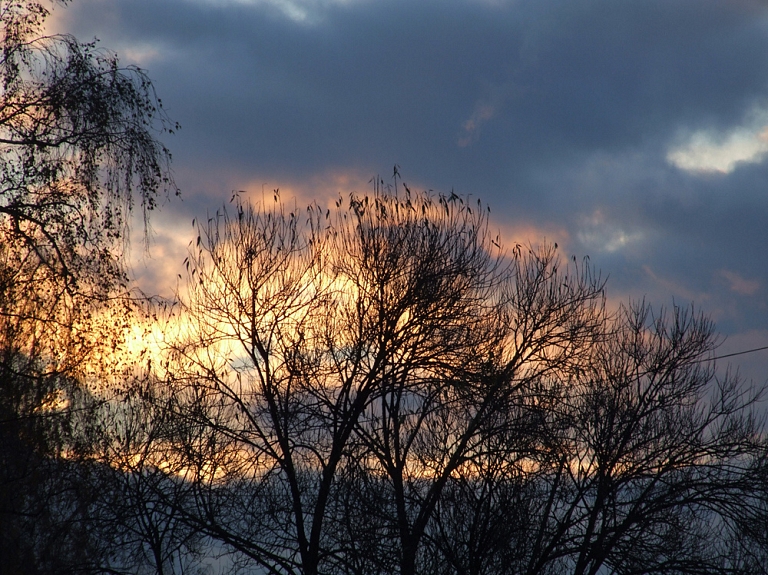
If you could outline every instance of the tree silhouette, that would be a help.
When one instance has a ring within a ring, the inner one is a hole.
[[[167,169],[170,156],[155,136],[171,126],[143,70],[119,67],[116,56],[66,35],[44,36],[42,26],[49,12],[38,2],[0,4],[3,45],[0,73],[0,573],[187,573],[213,566],[270,574],[512,574],[767,573],[768,441],[757,410],[760,393],[731,376],[715,377],[713,326],[706,317],[677,307],[657,315],[643,302],[606,311],[603,281],[587,262],[561,261],[554,246],[502,248],[489,231],[487,209],[460,197],[414,193],[395,176],[394,190],[377,179],[373,193],[340,198],[334,207],[288,208],[278,196],[252,205],[236,194],[231,205],[198,225],[177,310],[166,319],[162,357],[139,357],[122,373],[101,369],[119,343],[120,330],[135,322],[122,258],[130,210],[138,202],[146,216],[162,195],[176,191]]]
[[[97,550],[91,548],[85,521],[93,494],[87,488],[85,468],[75,462],[93,448],[93,439],[85,437],[93,425],[94,398],[82,384],[98,370],[98,362],[118,339],[120,327],[131,320],[114,298],[126,290],[126,277],[122,257],[131,205],[138,200],[146,216],[162,194],[176,191],[168,170],[170,155],[154,136],[171,128],[147,78],[140,69],[120,67],[116,56],[67,35],[46,36],[42,30],[48,11],[41,3],[6,0],[0,3],[0,234],[0,430],[3,464],[0,471],[2,568],[15,572],[68,572],[76,565],[84,571],[99,560]],[[109,324],[101,320],[109,312]]]
[[[167,357],[151,376],[159,379],[144,396],[165,424],[147,449],[155,468],[189,488],[185,503],[175,508],[181,521],[256,569],[271,573],[458,573],[753,573],[765,568],[759,524],[765,514],[765,438],[754,408],[760,394],[731,377],[717,379],[711,359],[716,341],[710,321],[680,308],[655,316],[645,302],[610,313],[604,307],[603,282],[588,265],[562,264],[553,247],[515,247],[505,254],[488,231],[486,211],[459,198],[376,188],[372,195],[339,199],[330,211],[315,205],[290,211],[275,192],[274,200],[251,206],[236,195],[233,210],[222,210],[200,225],[187,262],[187,280],[178,313],[166,326]]]
[[[460,573],[762,573],[766,570],[764,541],[745,539],[741,521],[756,525],[764,509],[764,470],[765,440],[754,412],[757,394],[730,376],[716,380],[713,363],[706,361],[715,348],[712,324],[705,317],[681,308],[654,317],[647,303],[624,307],[605,326],[606,334],[564,380],[552,383],[561,393],[546,414],[540,437],[548,438],[548,448],[531,451],[525,469],[502,465],[509,457],[495,455],[481,473],[456,479],[452,496],[435,523],[435,541],[450,570]],[[511,508],[515,522],[498,513]]]

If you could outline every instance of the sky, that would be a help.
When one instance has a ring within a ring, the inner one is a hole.
[[[153,217],[153,242],[148,256],[134,246],[134,271],[143,288],[162,293],[171,289],[193,234],[191,219],[215,212],[238,189],[260,199],[263,190],[281,189],[281,196],[300,205],[372,189],[369,180],[377,174],[388,181],[396,164],[409,187],[478,198],[491,207],[493,223],[507,244],[557,242],[563,257],[585,257],[607,277],[609,302],[645,299],[657,306],[691,305],[711,316],[723,338],[720,355],[768,345],[768,2],[751,0],[305,0],[75,0],[67,7],[55,8],[52,26],[117,53],[122,62],[146,69],[170,117],[183,129],[162,139],[173,153],[173,170],[183,198],[170,200]],[[768,350],[730,359],[746,378],[763,384],[768,378]]]

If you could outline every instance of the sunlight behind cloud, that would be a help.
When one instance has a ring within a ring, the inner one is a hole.
[[[644,232],[635,230],[628,230],[613,222],[608,221],[605,216],[600,210],[596,210],[591,216],[585,218],[577,235],[580,242],[590,249],[602,252],[613,253],[640,241],[644,238]]]
[[[253,177],[234,182],[237,189],[244,190],[249,201],[256,202],[263,201],[272,197],[273,190],[277,188],[282,198],[301,209],[305,209],[307,205],[315,202],[319,205],[330,208],[339,197],[348,197],[351,193],[360,194],[369,193],[372,189],[374,172],[355,168],[347,167],[345,168],[332,168],[303,177],[292,177],[285,175],[266,175]],[[420,189],[417,184],[414,189]]]
[[[168,51],[157,45],[151,44],[137,44],[133,45],[129,45],[121,49],[119,53],[125,63],[136,65],[140,67],[145,67],[157,60],[162,58],[163,54]]]
[[[728,174],[735,170],[740,163],[761,163],[768,153],[768,129],[766,112],[758,112],[751,126],[741,126],[726,132],[719,133],[709,130],[699,130],[688,136],[684,143],[670,149],[665,157],[669,163],[683,170],[691,172]]]

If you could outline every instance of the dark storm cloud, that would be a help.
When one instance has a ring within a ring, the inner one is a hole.
[[[768,243],[768,165],[759,154],[727,173],[689,172],[670,164],[668,153],[698,132],[709,134],[717,146],[739,127],[760,131],[761,110],[768,110],[768,12],[760,2],[695,0],[451,2],[400,0],[304,4],[310,16],[304,21],[291,20],[279,4],[168,0],[79,1],[66,11],[67,27],[82,37],[97,36],[124,55],[157,53],[144,61],[170,113],[184,128],[170,141],[181,183],[196,205],[221,203],[233,185],[262,177],[279,186],[282,177],[297,181],[331,170],[355,170],[373,175],[398,162],[406,178],[434,188],[473,194],[492,204],[497,221],[563,228],[571,251],[592,254],[592,260],[611,276],[611,288],[623,294],[697,300],[714,311],[725,330],[768,329]]]
[[[765,96],[768,77],[766,30],[760,12],[731,2],[512,2],[502,7],[470,2],[364,2],[326,8],[314,24],[296,23],[272,8],[257,5],[147,0],[91,4],[76,13],[81,28],[99,30],[83,18],[100,19],[99,10],[118,10],[114,32],[126,42],[156,42],[165,56],[150,67],[163,86],[163,93],[186,127],[207,135],[196,144],[200,154],[250,166],[312,171],[328,163],[403,161],[452,181],[466,173],[468,182],[499,189],[498,174],[579,161],[594,151],[663,144],[678,125],[728,125],[738,120],[747,105]],[[463,125],[485,106],[491,117],[477,120],[476,135],[466,134]],[[462,149],[456,143],[469,136],[469,145]]]

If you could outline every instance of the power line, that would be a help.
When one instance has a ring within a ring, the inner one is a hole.
[[[764,350],[768,350],[768,346],[760,347],[742,351],[726,354],[710,358],[703,358],[696,361],[696,363],[708,361],[713,361],[717,360],[751,353]]]

